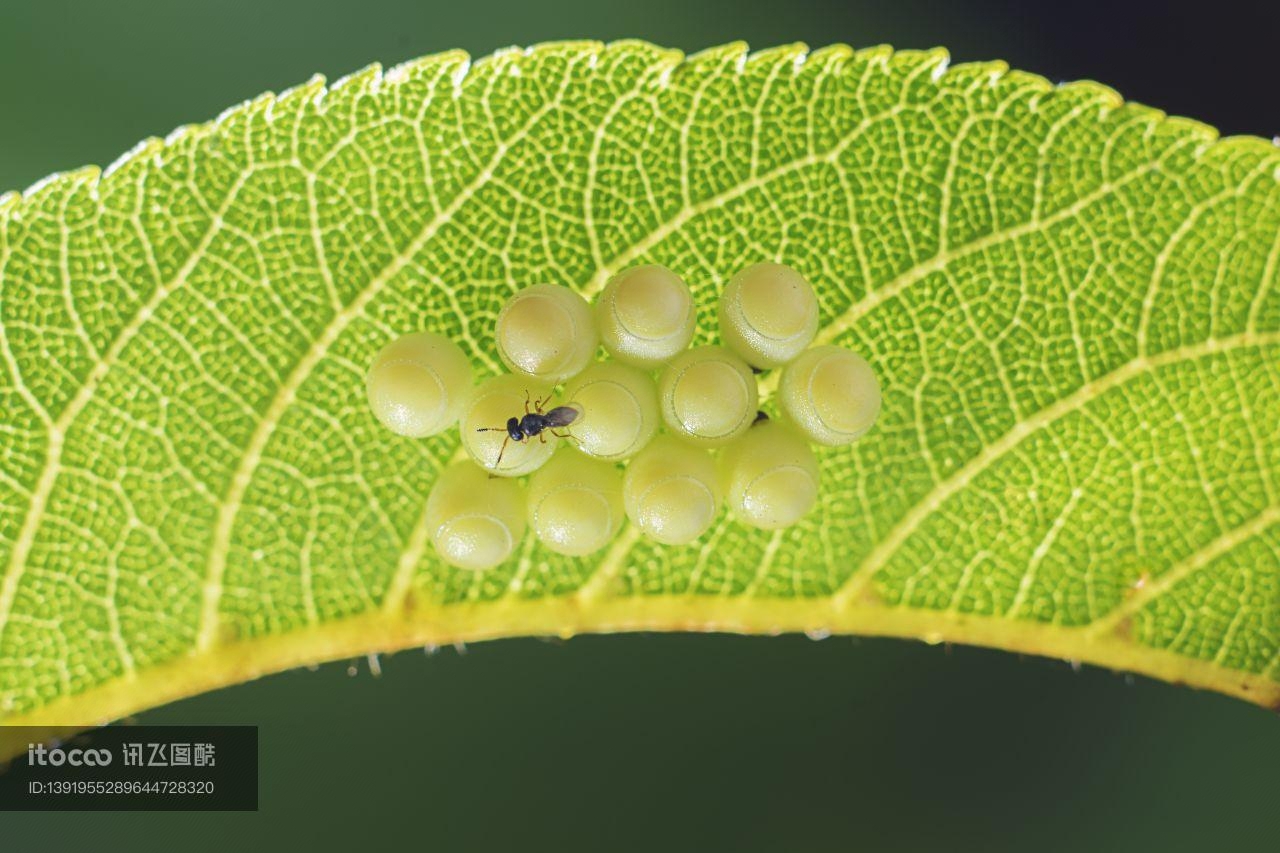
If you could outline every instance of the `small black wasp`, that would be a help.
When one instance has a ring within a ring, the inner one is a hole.
[[[512,417],[507,420],[505,427],[478,428],[476,432],[493,431],[504,431],[508,434],[504,439],[497,459],[493,466],[494,471],[498,468],[508,443],[512,441],[519,443],[536,436],[545,444],[544,430],[559,438],[574,438],[567,433],[556,432],[557,428],[567,427],[575,421],[583,414],[581,408],[571,405],[555,407],[545,413],[542,412],[542,406],[551,396],[532,401],[533,411],[530,411],[530,394],[526,390],[525,411],[523,417]]]

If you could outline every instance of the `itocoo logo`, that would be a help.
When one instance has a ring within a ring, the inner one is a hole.
[[[28,765],[53,766],[108,766],[113,760],[109,749],[81,749],[77,748],[66,750],[57,747],[47,748],[42,744],[28,744]]]

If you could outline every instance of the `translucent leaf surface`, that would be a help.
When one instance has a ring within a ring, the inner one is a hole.
[[[430,642],[633,628],[826,631],[916,636],[1076,658],[1280,704],[1280,151],[1261,139],[1218,140],[1210,128],[1128,103],[1095,83],[1061,86],[990,63],[947,68],[945,54],[789,47],[751,55],[739,44],[689,58],[650,45],[568,43],[470,61],[457,52],[256,99],[207,124],[144,143],[110,170],[65,173],[0,206],[0,721],[87,724],[290,665]],[[759,260],[782,260],[805,272],[821,294],[822,340],[853,346],[875,364],[886,394],[879,426],[854,447],[821,450],[825,498],[800,526],[772,534],[721,519],[702,547],[664,548],[628,529],[597,559],[566,559],[529,543],[511,564],[480,575],[442,567],[427,546],[422,510],[435,473],[458,451],[456,434],[422,442],[394,437],[376,425],[362,397],[362,371],[388,338],[423,327],[458,338],[483,372],[497,370],[490,337],[498,306],[517,287],[549,280],[595,293],[611,273],[637,262],[665,263],[694,285],[707,343],[717,291],[738,268]]]

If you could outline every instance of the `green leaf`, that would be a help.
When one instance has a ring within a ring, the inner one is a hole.
[[[303,663],[450,640],[627,629],[852,632],[966,642],[1079,659],[1204,686],[1275,706],[1280,698],[1280,149],[1258,138],[1217,139],[1213,129],[1129,103],[1095,83],[1058,86],[995,62],[947,68],[945,53],[787,47],[750,55],[738,44],[691,57],[634,42],[552,44],[478,61],[456,52],[261,98],[136,149],[109,170],[62,174],[0,206],[0,720],[88,725],[205,689]],[[515,288],[543,280],[595,293],[611,273],[640,261],[667,264],[694,285],[705,342],[717,289],[742,265],[767,258],[793,264],[820,290],[824,340],[864,352],[881,375],[886,400],[878,428],[853,447],[823,451],[823,503],[796,529],[766,534],[721,519],[702,548],[659,548],[626,529],[611,550],[592,560],[557,557],[529,543],[511,564],[480,575],[442,567],[427,545],[421,512],[436,471],[458,451],[456,434],[422,442],[397,438],[377,427],[362,397],[362,372],[379,345],[408,329],[431,328],[460,339],[483,371],[497,370],[490,338],[497,308]]]

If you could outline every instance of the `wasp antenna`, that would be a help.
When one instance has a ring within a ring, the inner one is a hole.
[[[510,440],[509,435],[503,442],[498,456],[493,466],[493,470],[495,470],[499,467],[506,448]]]

